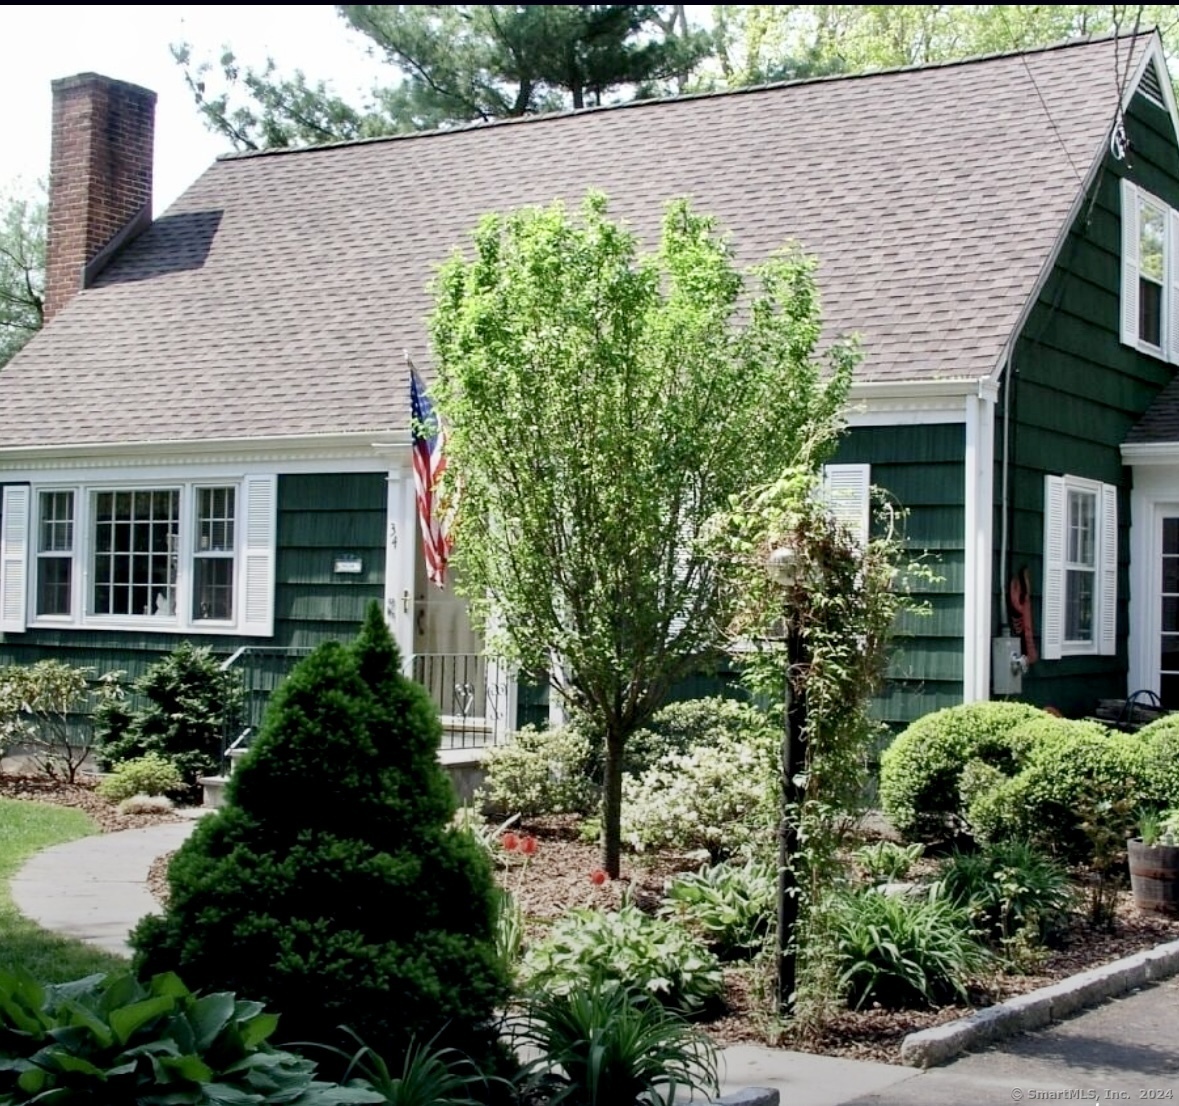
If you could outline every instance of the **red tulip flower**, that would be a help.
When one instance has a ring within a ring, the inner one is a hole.
[[[524,836],[519,843],[519,850],[522,855],[529,857],[536,854],[538,847],[538,843],[536,838],[532,836]]]
[[[521,843],[520,838],[513,832],[506,832],[503,836],[501,840],[502,847],[507,851],[515,851],[520,847]]]

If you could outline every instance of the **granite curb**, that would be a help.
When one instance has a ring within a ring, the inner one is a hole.
[[[907,1035],[902,1044],[901,1059],[903,1064],[924,1068],[942,1064],[962,1053],[1021,1032],[1038,1029],[1069,1016],[1086,1007],[1142,987],[1147,984],[1179,974],[1179,941],[1174,941],[1118,960],[942,1025]]]

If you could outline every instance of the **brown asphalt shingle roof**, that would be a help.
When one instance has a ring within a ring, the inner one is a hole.
[[[818,256],[828,332],[861,334],[866,356],[858,378],[874,382],[983,377],[992,371],[1110,128],[1115,108],[1115,45],[1106,40],[972,62],[569,114],[451,132],[219,160],[0,374],[0,447],[215,439],[404,429],[408,402],[403,347],[426,369],[427,284],[436,263],[466,241],[480,214],[564,197],[575,205],[591,185],[611,196],[611,209],[651,238],[667,198],[684,194],[730,229],[740,258],[752,263],[791,237]]]
[[[1126,439],[1126,444],[1179,443],[1179,377],[1176,377],[1158,394],[1139,422],[1131,429]]]

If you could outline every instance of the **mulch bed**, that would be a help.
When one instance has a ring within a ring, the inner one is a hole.
[[[945,1007],[931,1011],[872,1009],[840,1012],[818,1036],[803,1037],[783,1031],[768,1014],[768,978],[749,965],[725,966],[724,1012],[704,1024],[717,1044],[757,1043],[855,1059],[899,1063],[901,1042],[908,1033],[951,1021],[972,1011],[1048,985],[1082,971],[1179,938],[1179,921],[1143,915],[1134,910],[1128,890],[1120,895],[1114,934],[1097,933],[1079,919],[1060,949],[1048,950],[1034,972],[1012,976],[999,972],[977,981],[971,993],[972,1005]],[[531,921],[529,936],[537,936],[545,924],[574,906],[617,907],[626,892],[643,908],[653,908],[661,898],[666,880],[677,872],[695,870],[699,863],[684,857],[654,856],[623,856],[623,879],[596,888],[589,876],[599,864],[598,846],[578,840],[575,824],[567,818],[532,819],[514,830],[535,835],[540,845],[525,867],[515,856],[501,877],[521,902]]]
[[[1043,961],[1029,974],[994,974],[974,982],[971,1006],[949,1006],[934,1010],[892,1010],[877,1008],[837,1013],[820,1034],[803,1037],[785,1030],[768,1015],[767,978],[751,965],[726,965],[723,1010],[703,1025],[718,1044],[757,1043],[846,1058],[898,1064],[901,1044],[906,1034],[950,1021],[983,1007],[1050,984],[1077,973],[1166,942],[1179,940],[1179,921],[1137,914],[1127,890],[1120,895],[1114,934],[1097,933],[1078,919],[1061,949],[1047,950]],[[653,909],[661,898],[666,881],[678,871],[694,870],[699,865],[688,857],[624,855],[624,878],[598,886],[590,878],[600,862],[596,844],[579,840],[573,819],[543,818],[512,826],[514,833],[535,835],[539,845],[534,855],[528,858],[509,853],[498,877],[513,892],[529,917],[528,938],[536,939],[550,922],[574,907],[617,908],[625,895],[645,909]],[[159,901],[166,901],[168,856],[160,857],[152,866],[148,885]]]

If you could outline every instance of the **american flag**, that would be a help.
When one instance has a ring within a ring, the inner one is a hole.
[[[410,363],[410,386],[411,390],[413,465],[417,506],[428,579],[440,588],[444,586],[446,569],[452,545],[449,531],[453,512],[445,509],[438,494],[438,483],[446,467],[444,451],[445,433],[435,413],[416,369]]]

